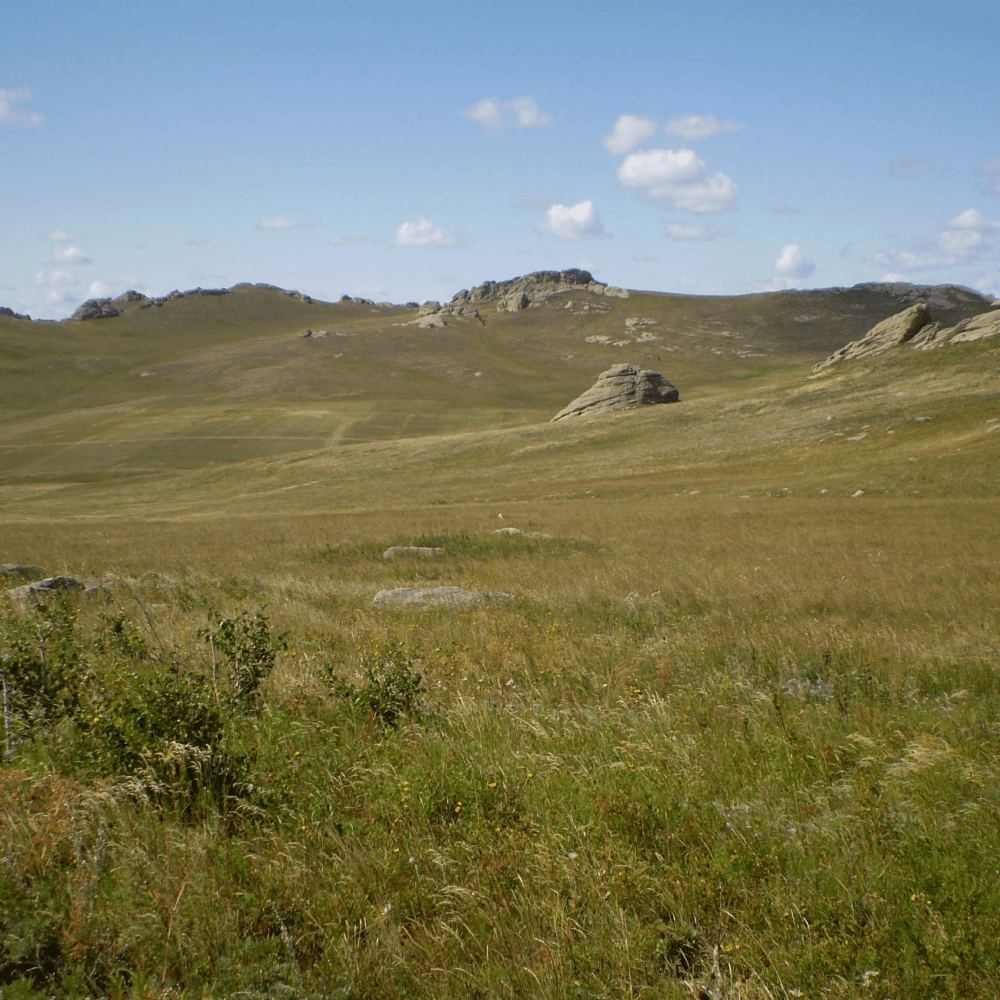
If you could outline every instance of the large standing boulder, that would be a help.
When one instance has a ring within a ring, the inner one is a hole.
[[[633,364],[617,364],[601,374],[594,386],[570,403],[551,420],[556,421],[570,417],[601,414],[642,405],[654,405],[679,401],[679,391],[659,373],[640,369]]]
[[[930,310],[926,303],[918,303],[892,316],[873,327],[859,340],[850,342],[826,359],[813,367],[813,373],[817,373],[840,361],[880,354],[898,345],[906,343],[914,338],[921,330],[932,322]]]

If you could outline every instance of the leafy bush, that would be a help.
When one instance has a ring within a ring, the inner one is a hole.
[[[378,724],[395,728],[403,716],[417,717],[420,710],[420,702],[425,690],[422,676],[414,670],[415,659],[413,650],[404,643],[386,642],[374,649],[362,653],[363,675],[366,685],[360,689],[331,672],[330,677],[334,692],[370,714]]]
[[[209,625],[198,631],[212,649],[213,681],[218,667],[217,654],[221,653],[224,658],[224,666],[228,669],[232,697],[242,708],[250,708],[257,700],[261,683],[273,670],[277,654],[287,649],[286,634],[272,635],[268,617],[260,611],[252,615],[244,609],[231,618],[223,617],[213,610],[209,614]]]
[[[50,603],[38,603],[23,613],[8,604],[0,609],[0,681],[3,687],[5,735],[8,743],[7,752],[11,753],[18,738],[26,736],[32,738],[59,721],[78,714],[92,678],[90,668],[84,657],[84,648],[77,629],[77,612],[68,597],[61,597]]]

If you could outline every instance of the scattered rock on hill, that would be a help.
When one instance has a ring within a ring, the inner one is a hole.
[[[555,421],[576,416],[597,415],[641,405],[654,405],[679,401],[679,391],[659,373],[640,369],[633,364],[619,364],[601,373],[595,385],[569,404],[551,420]]]
[[[531,531],[524,532],[515,527],[505,527],[507,528],[495,529],[493,533],[539,540],[553,540],[554,536],[547,533]]]
[[[373,607],[383,610],[424,610],[442,607],[457,610],[471,608],[513,599],[513,595],[508,593],[472,591],[453,586],[430,588],[401,588],[380,590],[373,599]]]
[[[84,596],[93,596],[105,589],[101,581],[93,579],[82,581],[72,577],[59,576],[47,578],[22,586],[9,589],[8,593],[12,598],[23,600],[28,598],[49,596],[67,592],[83,592]]]
[[[390,561],[398,557],[409,556],[423,558],[431,558],[443,554],[444,549],[440,547],[424,546],[391,546],[383,552],[382,559],[386,561]]]
[[[850,342],[823,361],[813,366],[812,373],[817,374],[841,361],[877,355],[905,343],[915,350],[930,350],[954,344],[971,342],[1000,334],[1000,310],[994,310],[974,316],[951,327],[943,327],[940,322],[934,322],[927,303],[918,303],[876,325],[860,340]]]

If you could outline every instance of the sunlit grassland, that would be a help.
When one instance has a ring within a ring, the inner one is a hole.
[[[5,996],[541,997],[995,997],[1000,990],[1000,783],[1000,551],[997,350],[984,343],[955,354],[888,356],[809,381],[803,371],[714,384],[684,403],[592,421],[524,425],[364,442],[308,438],[312,419],[289,404],[247,412],[165,408],[158,430],[301,435],[287,452],[231,462],[90,468],[93,475],[5,476],[0,487],[0,561],[107,580],[107,598],[79,601],[72,641],[48,645],[50,667],[71,654],[83,687],[78,708],[29,733],[19,719],[0,779],[0,978]],[[288,633],[259,702],[233,700],[224,654],[205,638],[242,611],[264,610],[273,634]],[[444,585],[513,594],[513,599],[462,612],[386,613],[371,607],[380,588]],[[4,603],[0,651],[35,649],[56,620]],[[144,737],[138,764],[109,763],[104,742],[122,717]],[[437,544],[439,558],[381,559],[390,544]],[[132,694],[156,692],[143,722]],[[213,711],[221,712],[212,741],[198,736]],[[497,535],[503,526],[552,537]]]

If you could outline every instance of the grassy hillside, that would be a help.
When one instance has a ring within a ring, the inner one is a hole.
[[[680,388],[684,401],[772,382],[803,370],[898,309],[900,302],[886,288],[779,293],[730,299],[636,293],[628,300],[606,299],[584,291],[559,296],[519,314],[499,314],[484,306],[481,321],[450,317],[444,329],[420,329],[410,325],[416,310],[355,302],[319,303],[269,288],[238,286],[226,295],[186,295],[150,309],[127,303],[120,316],[102,320],[28,323],[0,316],[0,474],[9,480],[94,479],[223,464],[337,444],[495,428],[544,421],[591,384],[599,372],[622,359],[660,370]],[[983,300],[965,293],[945,315],[955,321],[985,309]],[[330,331],[324,338],[298,336],[306,328]],[[651,321],[628,332],[629,317]]]
[[[732,300],[636,295],[626,301],[560,296],[540,308],[427,330],[402,325],[416,310],[304,302],[255,290],[241,298],[184,299],[108,321],[2,327],[6,386],[26,374],[15,406],[2,394],[5,465],[0,481],[0,561],[105,580],[104,596],[32,607],[0,598],[0,659],[10,698],[0,779],[0,986],[4,997],[598,998],[995,997],[1000,959],[1000,887],[994,855],[1000,819],[1000,383],[1000,344],[988,340],[927,353],[899,350],[808,376],[810,365],[900,306],[884,291],[792,293]],[[550,415],[619,359],[655,367],[680,386],[682,403],[550,425]],[[445,585],[509,593],[513,599],[460,611],[393,612],[372,607],[378,589]],[[656,339],[618,349],[584,337],[624,337],[626,317],[656,318]],[[437,545],[436,558],[381,559],[390,544]],[[105,374],[75,365],[80,358],[105,359]],[[305,326],[332,331],[319,341],[297,337]]]

